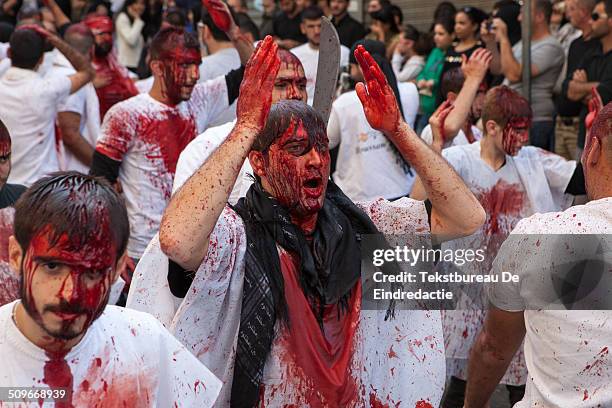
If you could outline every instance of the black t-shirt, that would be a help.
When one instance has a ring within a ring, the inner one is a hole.
[[[364,38],[367,33],[367,31],[363,25],[356,20],[351,17],[350,15],[346,14],[341,20],[337,21],[333,20],[333,23],[337,31],[339,37],[340,43],[350,49],[351,49],[352,45],[359,40]]]
[[[587,56],[579,68],[585,70],[587,74],[587,80],[590,82],[599,82],[597,89],[601,97],[604,106],[608,104],[612,99],[612,50],[604,54],[601,43],[599,43],[596,49]],[[580,115],[580,128],[578,138],[578,146],[584,149],[586,131],[584,121],[588,112],[588,105],[582,104]]]
[[[274,35],[282,40],[287,39],[294,40],[298,42],[303,43],[307,42],[307,38],[301,31],[300,27],[301,21],[301,17],[299,13],[295,17],[291,18],[284,12],[274,18],[273,27]]]
[[[575,117],[579,116],[582,106],[581,102],[572,101],[567,98],[567,94],[569,82],[571,81],[575,70],[581,66],[585,58],[598,48],[599,41],[596,39],[585,41],[583,35],[572,42],[570,46],[568,55],[566,76],[563,83],[561,94],[557,96],[556,100],[557,114],[563,117]]]
[[[442,81],[445,73],[450,70],[457,67],[461,67],[462,61],[462,55],[466,55],[468,60],[477,49],[485,47],[482,42],[478,41],[474,46],[463,51],[459,52],[455,50],[456,43],[453,47],[448,49],[445,56],[444,63],[440,76],[440,81]],[[436,106],[438,106],[445,101],[447,96],[443,95],[441,91],[442,87],[440,85],[438,94],[436,100]],[[487,74],[486,81],[490,84],[490,74]]]
[[[21,185],[11,184],[5,184],[3,188],[0,191],[0,209],[13,206],[15,203],[26,189],[26,187]]]

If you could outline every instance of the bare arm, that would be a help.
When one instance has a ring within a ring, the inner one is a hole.
[[[475,51],[472,55],[469,60],[463,54],[462,69],[465,78],[464,83],[456,99],[453,104],[455,107],[444,122],[444,139],[449,140],[455,137],[466,122],[473,102],[475,98],[481,83],[487,74],[492,57],[491,53],[487,50],[482,48]]]
[[[442,128],[446,118],[455,107],[447,100],[441,104],[431,116],[429,119],[429,123],[431,127],[433,140],[430,147],[437,153],[440,154],[444,144],[444,138]],[[427,199],[427,194],[419,176],[417,174],[410,196],[411,198],[422,201]]]
[[[507,26],[499,17],[494,20],[494,28],[496,35],[496,37],[500,45],[501,65],[501,73],[512,83],[522,82],[522,64],[517,60],[515,58],[512,51],[512,46],[507,34]],[[531,77],[537,77],[540,73],[537,67],[532,64],[531,67]]]
[[[91,165],[93,157],[94,149],[83,137],[80,133],[80,125],[81,115],[74,112],[64,111],[66,112],[58,112],[57,120],[61,133],[63,142],[66,148],[82,163],[90,167]]]
[[[415,169],[423,181],[423,186],[432,205],[431,222],[431,232],[443,240],[471,234],[485,222],[485,211],[461,179],[444,159],[417,136],[414,132],[401,118],[395,97],[382,72],[372,57],[361,45],[355,52],[366,82],[357,84],[356,91],[364,109],[365,114],[370,126],[384,133],[387,138],[392,141],[402,155]]]
[[[43,0],[43,4],[50,10],[53,15],[55,19],[55,24],[57,28],[58,28],[71,23],[71,21],[62,10],[54,0]]]
[[[495,388],[503,376],[513,357],[520,346],[525,334],[525,328],[523,312],[508,312],[492,307],[487,313],[484,326],[471,351],[469,361],[467,386],[464,407],[469,408],[485,407]]]
[[[270,108],[274,81],[281,63],[276,55],[277,46],[269,35],[258,48],[247,64],[237,104],[237,123],[228,137],[199,169],[171,199],[162,219],[159,236],[161,247],[168,257],[187,270],[196,270],[205,257],[210,237],[218,218],[226,203],[243,164],[259,131],[263,128]]]
[[[492,59],[490,65],[490,72],[494,75],[501,75],[501,57],[497,43],[495,34],[490,30],[489,32],[488,21],[484,21],[481,25],[481,32],[480,30],[481,39],[484,43],[487,50],[491,51]]]

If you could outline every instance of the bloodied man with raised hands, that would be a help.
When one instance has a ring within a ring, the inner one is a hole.
[[[446,238],[469,235],[483,223],[485,215],[481,206],[448,164],[419,139],[401,118],[393,92],[373,58],[360,46],[355,53],[366,80],[356,88],[370,125],[387,136],[421,176],[429,197],[428,203],[405,198],[392,202],[381,199],[353,204],[329,179],[330,161],[325,123],[314,110],[301,101],[279,101],[270,107],[275,77],[280,65],[276,46],[269,36],[259,46],[247,65],[237,104],[237,122],[228,137],[171,199],[160,225],[160,246],[172,261],[166,278],[168,287],[187,286],[186,296],[168,323],[174,335],[224,382],[217,406],[273,406],[350,407],[396,405],[437,407],[443,391],[445,371],[442,333],[439,311],[361,310],[362,292],[359,235],[372,233],[413,235],[433,233]],[[231,207],[226,203],[243,164],[248,158],[256,179],[244,197]],[[157,308],[173,309],[173,299],[155,291],[149,295],[158,297]],[[147,286],[137,289],[142,294],[148,290]]]

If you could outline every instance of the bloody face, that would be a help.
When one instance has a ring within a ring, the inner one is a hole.
[[[517,155],[521,148],[529,142],[529,136],[530,120],[526,118],[521,117],[515,118],[509,121],[503,130],[502,139],[503,150],[509,155],[513,156]]]
[[[307,93],[306,89],[307,81],[305,74],[300,62],[295,57],[291,58],[281,58],[281,65],[276,77],[272,97],[272,103],[282,100],[300,100],[306,103],[307,99]]]
[[[90,237],[84,245],[72,240],[64,233],[57,239],[50,224],[33,237],[25,253],[21,267],[22,285],[22,302],[28,314],[47,334],[56,339],[63,340],[73,339],[84,333],[94,320],[99,317],[107,303],[116,266],[116,249],[109,231],[108,223],[101,223],[100,233]]]
[[[0,190],[2,189],[6,182],[10,173],[11,167],[11,160],[10,162],[11,154],[11,140],[8,136],[2,134],[3,130],[0,128]]]
[[[272,189],[271,193],[278,200],[281,205],[289,210],[292,215],[303,217],[317,213],[323,206],[330,168],[330,158],[328,148],[329,143],[326,134],[308,134],[301,120],[294,119],[286,130],[269,148],[265,156],[265,166],[266,178]]]
[[[105,16],[92,15],[87,17],[84,22],[94,35],[95,43],[95,55],[98,57],[104,57],[109,54],[113,46],[113,24],[111,19]]]
[[[163,91],[169,102],[173,104],[177,104],[183,101],[189,100],[195,86],[199,79],[199,66],[201,62],[201,56],[198,49],[180,46],[166,53],[161,61],[163,65],[162,72]]]

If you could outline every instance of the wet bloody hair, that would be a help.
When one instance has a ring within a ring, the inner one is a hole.
[[[0,119],[0,158],[4,157],[9,155],[11,151],[11,140],[9,132],[4,124]]]
[[[532,117],[532,112],[527,100],[518,93],[506,86],[498,86],[489,90],[485,97],[482,115],[482,119],[483,125],[492,120],[496,123],[503,129],[508,125],[512,126],[513,123],[523,122],[530,126]]]
[[[296,123],[301,122],[305,130],[309,136],[310,145],[314,146],[321,141],[316,136],[326,136],[326,128],[325,124],[318,114],[313,108],[301,101],[293,100],[282,100],[272,105],[265,127],[259,135],[253,145],[253,150],[264,152],[291,127],[295,133],[297,129]]]
[[[78,248],[85,247],[92,238],[100,235],[106,225],[108,234],[112,238],[116,251],[114,255],[117,260],[125,251],[129,235],[129,223],[125,206],[110,184],[103,179],[85,175],[77,172],[58,172],[37,181],[22,195],[15,205],[14,235],[25,254],[34,238],[44,232],[48,232],[49,244],[55,245],[62,241],[68,240],[71,247]]]
[[[200,51],[200,46],[197,37],[190,33],[179,27],[168,27],[159,31],[157,35],[154,37],[150,46],[150,52],[151,60],[158,60],[162,61],[169,58],[172,58],[173,53],[177,51],[178,48],[185,48],[195,50],[199,53]]]

